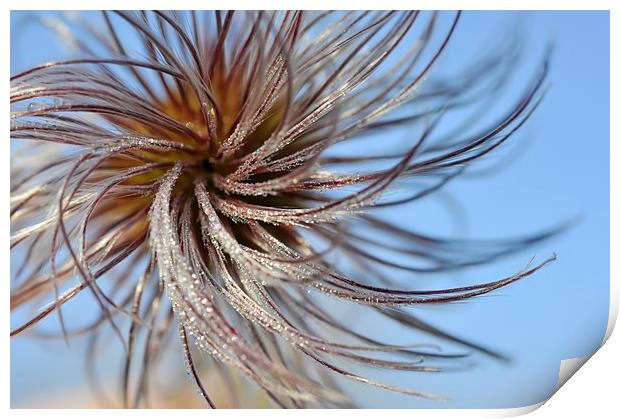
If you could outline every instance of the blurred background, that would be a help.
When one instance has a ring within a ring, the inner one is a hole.
[[[522,237],[572,220],[573,226],[559,236],[487,266],[458,271],[443,283],[484,282],[512,274],[524,267],[533,256],[539,262],[556,252],[559,260],[534,275],[495,293],[464,302],[416,309],[421,318],[460,337],[486,345],[511,357],[510,364],[474,354],[458,372],[423,373],[371,371],[374,379],[449,397],[447,402],[421,400],[340,380],[360,407],[441,408],[502,408],[526,406],[547,399],[555,389],[561,360],[589,355],[599,347],[607,326],[609,302],[609,18],[608,12],[466,12],[436,72],[459,75],[455,70],[479,58],[510,33],[516,33],[523,49],[513,77],[505,87],[504,99],[491,104],[503,109],[489,109],[489,118],[510,106],[529,84],[547,47],[552,44],[550,87],[540,107],[514,139],[440,193],[409,206],[405,213],[395,213],[405,226],[422,228],[425,232],[463,238],[499,238]],[[69,347],[60,339],[31,339],[26,334],[11,340],[11,407],[102,407],[106,401],[95,398],[90,390],[84,360],[86,338],[71,339]],[[42,62],[62,58],[68,51],[45,29],[38,27],[28,12],[11,12],[11,74]],[[160,389],[154,407],[204,407],[186,375],[177,340],[171,340],[161,371],[155,378]],[[99,382],[110,400],[106,406],[118,406],[121,362],[119,347],[97,353]],[[432,342],[423,335],[404,336],[405,329],[346,312],[342,315],[363,323],[365,329],[386,340]],[[250,387],[245,389],[243,406],[268,406],[262,396]],[[71,316],[84,315],[94,303],[89,299],[77,299],[67,309]],[[221,386],[211,385],[224,405],[234,406],[236,401]],[[53,331],[58,317],[50,316],[41,326]],[[22,322],[28,312],[12,317],[13,325]],[[216,378],[209,378],[207,386],[216,382]]]

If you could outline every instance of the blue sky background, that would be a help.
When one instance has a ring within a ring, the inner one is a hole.
[[[523,236],[576,217],[580,220],[561,236],[488,266],[459,273],[453,278],[481,282],[510,274],[522,268],[532,255],[541,260],[556,252],[559,260],[532,277],[487,296],[462,303],[416,309],[421,317],[462,337],[488,345],[511,356],[513,362],[507,365],[481,356],[474,356],[475,367],[465,371],[436,374],[387,373],[374,371],[372,376],[398,385],[449,396],[448,403],[429,402],[353,384],[350,390],[363,407],[517,407],[539,402],[550,396],[556,385],[560,360],[583,356],[597,349],[606,330],[609,301],[609,16],[607,12],[555,12],[465,12],[454,40],[441,62],[444,68],[461,65],[481,54],[498,33],[516,25],[521,29],[526,48],[520,68],[505,97],[514,99],[520,94],[549,40],[555,44],[550,75],[551,87],[542,105],[512,143],[482,164],[497,169],[484,176],[463,178],[456,181],[437,199],[424,200],[401,215],[403,223],[435,233],[452,233],[459,236],[490,238]],[[84,380],[81,341],[73,342],[69,351],[61,341],[34,341],[25,337],[11,340],[11,399],[13,408],[31,406],[34,398],[44,399],[64,388],[84,388]],[[21,24],[18,38],[15,25],[23,15],[12,13],[11,72],[60,56],[64,53],[45,31]],[[387,339],[406,340],[401,329],[367,319],[364,326],[381,334]],[[82,305],[75,312],[89,309]],[[513,102],[499,103],[508,107]],[[112,353],[104,357],[115,359]]]

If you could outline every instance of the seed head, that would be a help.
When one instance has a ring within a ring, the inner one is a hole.
[[[519,241],[468,243],[429,236],[406,228],[379,210],[388,207],[407,207],[439,189],[510,138],[535,110],[546,73],[546,64],[503,119],[469,137],[442,138],[435,132],[451,112],[493,92],[487,82],[501,80],[512,68],[511,56],[488,57],[450,81],[431,77],[454,33],[461,14],[446,14],[452,20],[445,31],[438,26],[439,14],[410,11],[344,12],[122,12],[103,12],[97,22],[76,14],[69,22],[43,17],[78,53],[77,57],[33,67],[11,77],[11,138],[20,144],[12,159],[11,196],[12,247],[25,255],[12,280],[11,309],[46,300],[51,302],[29,321],[12,330],[12,337],[31,328],[48,315],[57,313],[64,337],[86,333],[96,336],[109,324],[126,349],[123,388],[125,406],[138,406],[145,397],[149,367],[156,361],[169,329],[177,329],[188,370],[209,406],[214,406],[191,351],[203,351],[224,375],[238,373],[257,384],[276,405],[287,407],[349,405],[333,378],[337,375],[391,391],[432,399],[434,395],[377,382],[353,371],[352,364],[408,371],[438,371],[458,355],[389,343],[366,334],[363,325],[344,321],[336,301],[393,319],[400,324],[497,357],[488,349],[450,336],[419,319],[404,307],[457,301],[485,294],[533,273],[548,261],[498,280],[448,289],[417,289],[410,284],[417,277],[483,263],[544,238],[545,234]],[[98,319],[84,328],[70,329],[61,307],[84,291],[93,296]]]

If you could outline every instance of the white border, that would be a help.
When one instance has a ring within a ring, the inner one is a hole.
[[[608,0],[573,1],[541,0],[504,1],[478,0],[463,1],[449,0],[411,0],[407,1],[399,0],[312,0],[283,1],[273,0],[228,0],[221,2],[208,2],[193,0],[181,0],[177,1],[163,0],[139,1],[118,0],[96,1],[85,2],[78,0],[41,0],[37,1],[29,0],[9,0],[9,9],[36,9],[40,10],[55,9],[85,9],[89,10],[112,9],[210,9],[218,8],[239,9],[302,9],[313,10],[336,9],[404,9],[416,8],[430,10],[454,9],[473,10],[487,9],[494,10],[611,10],[616,1]]]
[[[616,333],[587,363],[576,379],[571,380],[557,392],[543,408],[537,410],[540,405],[514,409],[474,410],[357,410],[348,411],[324,410],[321,415],[347,417],[384,414],[394,418],[415,416],[420,417],[503,417],[524,414],[535,410],[534,418],[563,417],[612,417],[611,412],[617,411],[617,376],[619,368],[620,341]],[[286,2],[270,0],[252,1],[235,0],[218,3],[191,1],[147,1],[140,2],[123,0],[91,1],[86,5],[83,1],[9,1],[3,15],[4,29],[2,33],[4,50],[2,72],[6,90],[9,78],[9,9],[66,9],[133,8],[164,9],[168,8],[185,9],[222,8],[253,9],[258,7],[269,9],[295,8],[312,9],[377,9],[405,9],[409,8],[436,9],[497,9],[498,1],[452,1],[446,0],[402,1],[384,0],[380,2],[364,0],[348,1],[328,1],[322,0]],[[592,10],[611,10],[611,101],[610,106],[611,120],[610,138],[615,139],[610,145],[610,214],[620,213],[618,202],[618,167],[613,164],[617,160],[619,135],[618,126],[618,89],[617,76],[620,72],[618,64],[619,12],[612,0],[571,1],[530,0],[526,1],[501,1],[501,9]],[[148,417],[182,413],[186,415],[214,415],[225,417],[247,414],[259,418],[293,414],[297,417],[313,417],[317,412],[310,410],[290,412],[273,410],[267,411],[256,410],[207,412],[186,410],[182,411],[144,410],[140,411],[115,411],[114,414]],[[609,339],[617,318],[620,293],[618,262],[611,256],[610,263],[610,306],[609,321],[605,339]],[[8,409],[10,404],[9,341],[7,336],[0,347],[5,374],[1,383],[3,409]],[[42,414],[51,418],[81,417],[86,413],[79,410],[48,410],[44,412],[29,410],[12,410],[7,413],[13,417],[25,417]],[[4,136],[2,162],[4,180],[0,184],[2,189],[1,196],[8,197],[9,172],[8,118],[2,118]],[[4,239],[2,243],[3,290],[8,289],[8,279],[10,275],[8,240]],[[610,255],[619,254],[617,237],[618,221],[610,218]],[[0,312],[7,335],[9,327],[9,297],[7,292],[3,299],[3,308]],[[0,227],[5,238],[9,236],[9,207],[6,199]],[[89,410],[87,414],[94,417],[107,417],[111,412],[100,410]],[[8,100],[2,102],[5,117],[9,112]],[[573,368],[584,364],[581,362],[573,362]]]

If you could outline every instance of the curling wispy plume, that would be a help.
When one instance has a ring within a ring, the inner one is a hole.
[[[98,21],[77,14],[68,20],[43,18],[79,56],[34,67],[11,77],[11,139],[22,140],[12,159],[11,190],[12,247],[25,256],[12,279],[11,309],[49,302],[34,318],[12,330],[12,337],[28,330],[54,312],[66,338],[84,333],[96,336],[107,326],[121,338],[127,354],[122,388],[126,406],[139,406],[147,393],[148,373],[171,329],[176,329],[189,371],[208,404],[214,406],[191,354],[198,350],[208,354],[222,374],[241,374],[261,387],[276,405],[289,407],[349,405],[333,377],[338,376],[418,397],[436,396],[375,381],[348,368],[354,364],[406,371],[437,371],[455,355],[382,341],[342,321],[331,300],[384,315],[410,328],[498,357],[483,347],[457,339],[421,321],[404,307],[464,300],[506,286],[546,265],[547,261],[494,281],[448,289],[414,289],[414,278],[483,263],[544,238],[545,234],[523,240],[468,243],[441,239],[406,229],[379,208],[406,207],[434,192],[510,138],[535,110],[547,73],[543,64],[505,115],[493,125],[479,128],[477,135],[440,137],[436,132],[451,111],[487,98],[510,72],[512,58],[501,54],[473,62],[454,80],[429,78],[454,34],[461,15],[414,12],[121,12],[103,12]],[[75,329],[61,307],[82,292],[91,293],[99,316],[94,323]],[[381,144],[382,153],[363,153],[369,138]],[[389,135],[394,129],[406,130],[406,137]],[[447,27],[436,25],[441,18],[453,19]]]

